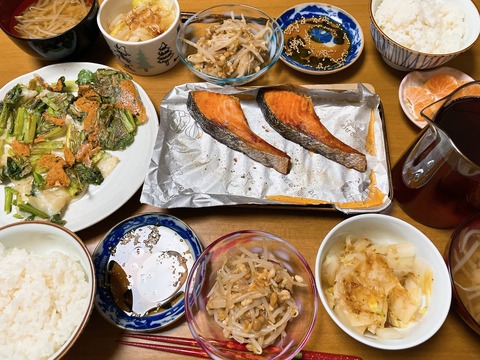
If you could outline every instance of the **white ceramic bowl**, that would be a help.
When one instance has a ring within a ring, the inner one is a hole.
[[[444,323],[449,311],[452,294],[448,270],[441,254],[432,242],[420,231],[406,222],[392,216],[379,214],[362,214],[347,219],[339,223],[326,235],[321,244],[316,258],[315,273],[317,287],[321,301],[332,320],[344,331],[353,338],[364,344],[377,348],[392,350],[411,348],[424,342],[434,335]],[[388,243],[411,242],[415,247],[417,256],[427,264],[428,264],[433,272],[433,287],[430,302],[421,320],[410,325],[400,331],[403,336],[399,339],[381,339],[374,336],[361,335],[350,328],[342,321],[328,304],[324,291],[325,287],[321,282],[322,271],[321,266],[331,248],[340,242],[344,243],[347,234],[366,237],[370,239],[375,243]]]
[[[384,61],[390,66],[398,70],[407,71],[418,69],[428,69],[440,66],[446,63],[467,50],[474,44],[478,37],[480,32],[480,16],[478,10],[475,5],[471,0],[460,0],[449,2],[465,12],[465,27],[466,29],[463,44],[460,44],[457,50],[447,53],[427,53],[413,50],[400,44],[388,36],[380,27],[375,19],[375,14],[378,7],[383,0],[371,0],[369,5],[370,25],[370,29],[371,35],[377,49],[380,53]],[[432,9],[433,12],[438,9]],[[422,38],[417,40],[421,42]]]
[[[143,41],[135,42],[120,40],[110,35],[109,31],[109,27],[112,21],[120,14],[125,14],[132,10],[132,0],[103,0],[100,6],[97,17],[97,21],[100,31],[118,63],[127,71],[134,74],[147,76],[161,74],[173,68],[178,62],[178,56],[175,43],[178,29],[180,25],[180,7],[177,0],[167,0],[166,2],[171,4],[175,12],[175,19],[167,30],[156,37]]]
[[[83,313],[81,316],[81,320],[76,326],[66,342],[48,358],[50,360],[59,359],[64,356],[73,345],[84,329],[90,317],[93,307],[93,300],[95,292],[95,278],[92,260],[88,250],[82,241],[76,234],[64,227],[51,223],[43,221],[26,221],[11,224],[0,228],[0,243],[5,247],[6,251],[13,248],[24,249],[29,253],[47,255],[55,251],[60,251],[67,255],[73,259],[77,259],[84,270],[88,288],[87,299],[83,308]],[[32,309],[32,317],[35,317],[36,309]]]

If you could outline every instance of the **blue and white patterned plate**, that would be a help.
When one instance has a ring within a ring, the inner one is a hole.
[[[156,213],[145,213],[124,220],[111,229],[97,246],[93,254],[93,261],[97,282],[97,289],[94,302],[96,308],[106,320],[123,329],[135,331],[153,331],[169,325],[183,315],[185,311],[184,293],[185,289],[185,281],[195,261],[203,251],[203,247],[199,239],[190,227],[177,218],[166,214]]]
[[[283,62],[294,69],[305,73],[317,75],[330,74],[347,68],[357,60],[363,51],[364,43],[363,31],[357,21],[347,12],[337,7],[331,5],[318,3],[308,3],[297,5],[287,10],[278,17],[277,21],[284,32],[284,48],[280,58]]]

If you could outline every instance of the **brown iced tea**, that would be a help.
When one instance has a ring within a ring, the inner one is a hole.
[[[401,208],[410,216],[417,221],[429,226],[439,228],[451,228],[455,227],[468,217],[480,211],[480,97],[470,96],[452,100],[439,110],[435,118],[435,125],[428,125],[413,144],[392,169],[392,179],[395,197]]]

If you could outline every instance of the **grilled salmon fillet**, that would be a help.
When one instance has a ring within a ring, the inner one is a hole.
[[[288,174],[291,166],[291,159],[287,154],[268,143],[252,131],[245,116],[238,98],[230,95],[216,93],[209,91],[191,91],[188,96],[187,103],[187,107],[191,115],[199,124],[204,131],[220,142],[232,149],[243,153],[252,159],[283,174]]]
[[[325,126],[321,123],[320,119],[316,113],[312,102],[309,97],[289,90],[271,89],[260,89],[257,95],[257,102],[261,108],[267,122],[279,133],[285,138],[294,142],[311,151],[322,155],[329,159],[341,164],[348,168],[354,169],[362,172],[366,170],[367,165],[365,155],[346,144],[331,134]]]

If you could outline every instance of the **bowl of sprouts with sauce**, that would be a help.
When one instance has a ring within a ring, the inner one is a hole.
[[[57,61],[75,58],[84,54],[97,39],[99,31],[96,21],[97,12],[99,7],[98,0],[58,0],[54,1],[44,0],[0,0],[0,27],[13,42],[26,53],[40,60]]]
[[[195,262],[186,283],[186,319],[192,335],[213,359],[249,358],[260,356],[264,359],[292,359],[300,352],[310,337],[316,318],[318,306],[318,298],[313,274],[303,256],[288,242],[270,233],[259,231],[244,230],[225,235],[209,245]]]
[[[452,284],[453,301],[452,306],[459,315],[471,329],[480,335],[480,214],[476,214],[468,219],[453,232],[449,243],[446,249],[445,257],[449,271]]]
[[[176,44],[180,59],[185,66],[197,76],[208,82],[220,85],[240,86],[253,81],[261,76],[271,68],[279,59],[283,46],[283,33],[276,20],[266,13],[252,6],[233,4],[227,4],[210,7],[191,16],[180,28]]]

